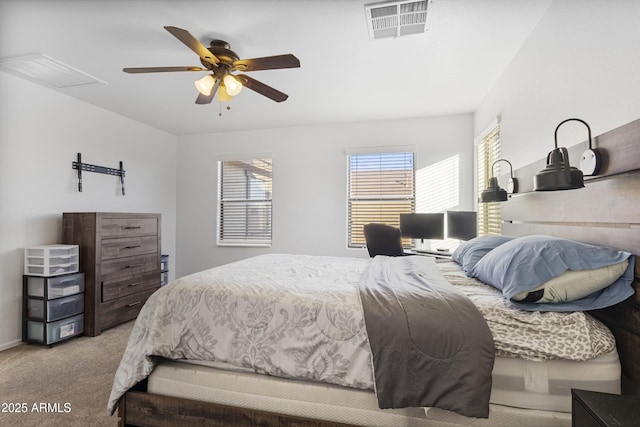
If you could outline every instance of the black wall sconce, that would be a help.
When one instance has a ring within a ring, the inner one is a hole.
[[[570,120],[576,120],[583,123],[587,127],[588,133],[588,137],[589,149],[583,152],[580,162],[580,168],[584,175],[591,176],[598,175],[602,166],[603,161],[601,152],[598,149],[592,148],[592,144],[591,131],[589,125],[584,121],[580,119],[567,119]]]
[[[584,187],[583,171],[570,165],[567,148],[563,147],[558,148],[557,135],[559,127],[569,121],[577,121],[582,123],[587,127],[589,140],[589,149],[583,153],[581,164],[584,168],[586,175],[597,175],[602,163],[602,156],[598,150],[592,148],[591,135],[591,131],[589,126],[585,121],[575,118],[569,118],[559,123],[555,130],[554,136],[555,140],[555,149],[548,154],[546,168],[534,176],[534,191],[549,191],[575,189]]]
[[[505,159],[499,159],[492,163],[492,175],[489,181],[488,187],[483,191],[481,192],[480,201],[482,203],[508,201],[508,193],[517,193],[517,180],[513,176],[513,168],[511,163]],[[506,162],[510,168],[510,175],[507,190],[505,190],[499,186],[498,179],[495,175],[494,170],[495,165],[502,161]]]

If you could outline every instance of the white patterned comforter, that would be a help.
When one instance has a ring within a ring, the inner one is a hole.
[[[173,359],[214,360],[252,369],[256,372],[283,377],[325,382],[359,389],[374,389],[371,359],[358,291],[358,281],[371,259],[298,255],[269,254],[255,257],[218,267],[181,278],[160,289],[149,298],[139,314],[115,377],[108,405],[109,414],[114,412],[119,398],[130,388],[150,374],[155,366],[155,356]],[[498,291],[475,280],[467,278],[456,263],[439,263],[445,277],[469,296],[484,316],[492,332],[497,355],[538,360],[554,359],[587,360],[612,350],[616,343],[610,332],[598,321],[583,313],[541,313],[520,311],[504,299]]]

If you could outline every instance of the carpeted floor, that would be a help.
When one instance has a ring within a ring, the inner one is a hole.
[[[0,352],[0,426],[11,426],[66,427],[70,426],[113,427],[118,423],[117,414],[111,417],[107,415],[107,402],[115,373],[134,323],[132,321],[105,331],[97,337],[79,337],[50,347],[35,345],[22,345]]]

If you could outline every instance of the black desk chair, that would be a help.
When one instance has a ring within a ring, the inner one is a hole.
[[[404,252],[401,239],[401,230],[398,228],[390,225],[379,223],[371,223],[364,225],[363,230],[367,247],[370,257],[373,257],[377,255],[396,256],[404,256]]]

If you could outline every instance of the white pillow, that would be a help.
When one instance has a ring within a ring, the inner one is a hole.
[[[624,261],[597,269],[576,271],[568,270],[561,275],[553,278],[530,291],[520,293],[511,298],[513,301],[536,303],[558,303],[568,301],[574,301],[584,297],[605,288],[616,281],[626,270],[628,266],[628,259]]]

